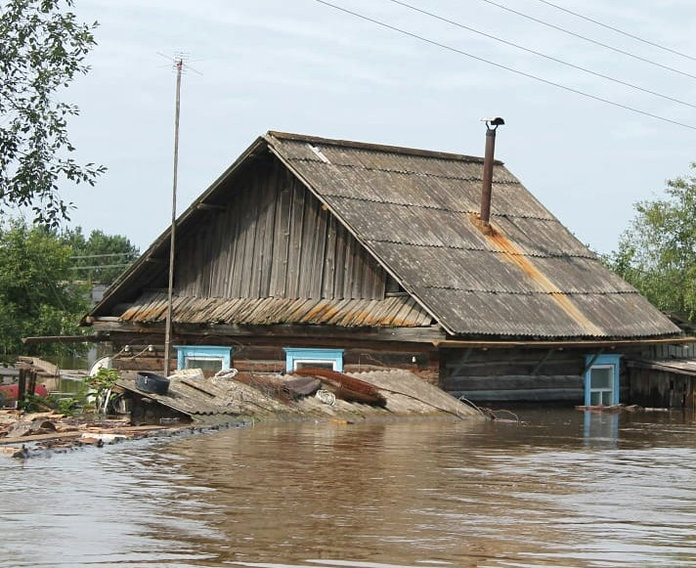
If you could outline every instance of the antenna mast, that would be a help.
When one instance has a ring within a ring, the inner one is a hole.
[[[164,376],[169,376],[170,360],[170,347],[172,332],[172,313],[175,247],[176,211],[177,180],[178,170],[179,123],[180,107],[181,78],[183,66],[183,58],[180,57],[175,60],[175,66],[177,78],[176,85],[175,122],[173,178],[170,241],[169,273],[168,286],[168,297],[165,330],[164,363]]]

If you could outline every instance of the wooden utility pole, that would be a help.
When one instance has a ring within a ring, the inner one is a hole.
[[[175,62],[175,67],[177,76],[176,85],[175,122],[174,147],[173,182],[170,239],[170,248],[167,310],[165,328],[164,365],[164,377],[168,376],[170,368],[170,345],[172,333],[172,312],[175,253],[176,206],[178,161],[179,129],[181,78],[183,66],[183,58],[178,58]]]

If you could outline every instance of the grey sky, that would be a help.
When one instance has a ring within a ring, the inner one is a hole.
[[[80,186],[63,194],[77,206],[72,223],[125,236],[143,250],[169,225],[171,201],[175,76],[163,54],[188,53],[193,69],[183,77],[178,201],[180,214],[256,137],[269,129],[482,156],[484,143],[482,117],[503,116],[507,124],[499,130],[496,155],[581,240],[602,253],[613,249],[633,215],[635,201],[661,195],[666,179],[685,174],[694,156],[695,130],[672,125],[578,96],[421,42],[336,11],[311,0],[198,0],[77,0],[76,11],[84,21],[98,20],[97,46],[88,60],[93,70],[71,87],[65,97],[81,106],[81,116],[70,123],[79,160],[102,163],[110,169],[93,190]],[[481,0],[407,0],[412,4],[529,48],[680,99],[690,100],[696,80],[636,61],[507,13]],[[637,92],[503,45],[403,8],[387,0],[330,0],[342,6],[472,54],[630,106],[696,126],[696,109]],[[696,56],[695,6],[691,0],[613,2],[608,0],[554,0],[558,4],[649,39]],[[531,0],[495,0],[501,4],[696,76],[696,61],[668,54]]]

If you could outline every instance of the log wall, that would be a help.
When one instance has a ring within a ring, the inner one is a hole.
[[[584,391],[583,373],[585,362],[584,353],[575,350],[511,349],[471,349],[457,350],[443,350],[440,377],[440,386],[455,397],[462,397],[475,402],[550,402],[574,404],[584,404]]]

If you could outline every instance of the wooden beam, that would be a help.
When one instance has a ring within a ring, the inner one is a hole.
[[[429,347],[434,345],[434,341],[444,335],[438,326],[398,328],[344,328],[315,325],[287,325],[259,326],[217,325],[203,326],[180,324],[174,323],[174,335],[178,337],[184,336],[205,338],[226,337],[283,338],[305,338],[323,341],[333,339],[344,341],[364,340],[423,343],[427,343]],[[163,324],[134,324],[127,322],[104,321],[104,318],[95,318],[91,325],[100,332],[126,334],[160,334],[164,332]]]
[[[600,349],[597,353],[595,353],[592,357],[586,364],[583,370],[582,374],[583,378],[586,374],[599,358],[603,353],[604,349]]]
[[[599,340],[542,340],[538,341],[530,340],[490,341],[466,340],[434,340],[433,345],[438,348],[452,348],[459,349],[464,348],[489,349],[539,348],[543,349],[556,348],[598,348],[602,347],[612,349],[623,347],[636,347],[654,345],[673,345],[696,343],[696,336],[682,336],[682,337],[647,339]]]
[[[97,343],[105,340],[104,336],[99,334],[93,335],[85,335],[63,336],[30,336],[21,338],[22,343],[28,345],[46,343]]]
[[[196,209],[200,210],[223,211],[227,209],[227,207],[223,205],[214,204],[210,203],[199,203],[196,205]]]

